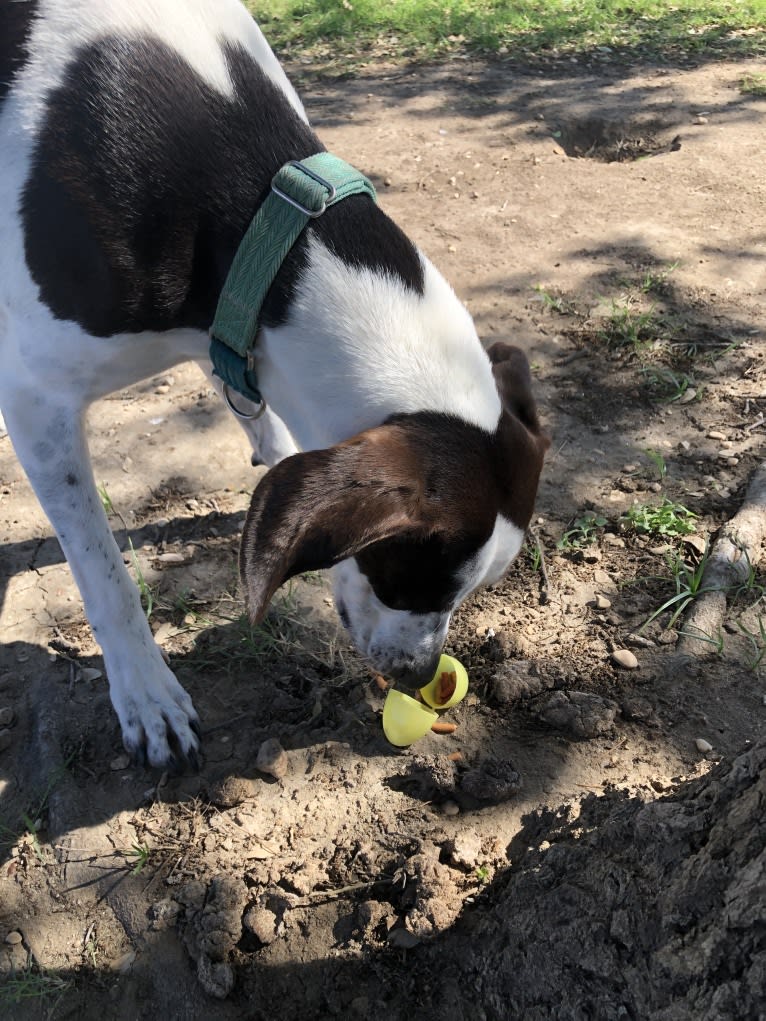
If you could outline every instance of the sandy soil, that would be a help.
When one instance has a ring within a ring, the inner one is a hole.
[[[221,1019],[445,1017],[433,994],[440,965],[469,977],[450,986],[456,1018],[549,1017],[475,1000],[467,965],[482,961],[517,858],[553,840],[545,820],[577,816],[584,797],[654,802],[765,736],[766,700],[763,571],[736,600],[709,659],[682,663],[665,614],[639,633],[646,619],[676,591],[667,561],[668,547],[694,565],[708,537],[736,511],[763,451],[766,426],[764,99],[742,96],[737,83],[755,65],[718,63],[684,70],[564,66],[535,71],[463,61],[437,69],[384,68],[353,81],[301,83],[308,110],[327,145],[371,174],[384,206],[446,273],[487,338],[519,342],[530,354],[543,418],[553,438],[539,496],[536,530],[550,578],[547,588],[529,547],[503,584],[473,597],[456,616],[447,647],[469,668],[470,696],[448,716],[459,725],[453,736],[430,735],[403,753],[386,744],[381,727],[382,694],[351,650],[331,610],[325,580],[309,576],[282,590],[264,627],[252,635],[244,626],[235,570],[238,535],[257,471],[250,468],[246,442],[195,368],[188,365],[102,402],[91,412],[93,461],[115,508],[114,526],[127,555],[129,534],[153,601],[151,624],[204,719],[205,759],[201,774],[173,778],[133,769],[123,755],[101,665],[67,567],[5,438],[0,438],[0,1010],[8,1018]],[[696,533],[685,541],[638,534],[619,520],[632,504],[661,503],[666,496],[696,513]],[[287,771],[279,780],[256,768],[259,746],[274,737],[287,752]],[[556,545],[588,513],[604,519],[584,544]],[[626,670],[612,659],[618,649],[633,652],[638,667]],[[667,371],[687,389],[673,402]]]

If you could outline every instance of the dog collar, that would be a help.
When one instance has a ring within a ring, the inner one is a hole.
[[[214,372],[223,382],[225,399],[234,412],[238,411],[227,396],[229,387],[256,403],[263,404],[254,367],[254,350],[263,302],[284,260],[302,231],[311,220],[323,214],[328,207],[351,195],[363,193],[376,200],[375,188],[366,177],[346,162],[328,152],[321,152],[299,161],[290,161],[281,168],[272,179],[270,191],[253,218],[235,255],[220,296],[210,334],[210,354]]]

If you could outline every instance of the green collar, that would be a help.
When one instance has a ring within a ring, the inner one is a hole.
[[[223,380],[225,398],[234,411],[226,388],[232,388],[256,403],[263,403],[254,369],[254,349],[263,302],[284,260],[300,234],[310,220],[321,215],[327,207],[353,194],[364,193],[376,200],[375,189],[369,180],[346,162],[328,152],[321,152],[300,161],[292,161],[284,165],[273,178],[270,192],[256,213],[236,253],[220,296],[210,334],[211,338],[210,355],[215,373]]]

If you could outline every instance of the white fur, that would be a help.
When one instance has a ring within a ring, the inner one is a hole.
[[[83,421],[90,402],[190,358],[208,368],[206,333],[188,330],[93,339],[73,323],[54,319],[26,267],[18,204],[30,166],[30,155],[49,92],[57,87],[76,49],[106,34],[150,33],[172,47],[215,88],[228,95],[233,87],[219,45],[227,39],[243,43],[303,116],[302,106],[261,34],[236,0],[44,0],[29,48],[34,53],[2,107],[0,131],[0,407],[19,458],[59,538],[81,592],[88,618],[102,647],[113,701],[128,749],[145,749],[152,764],[169,763],[174,742],[183,755],[194,754],[196,715],[192,703],[162,659],[142,611],[138,595],[111,534],[91,473]],[[478,342],[471,318],[438,272],[424,258],[425,298],[404,290],[400,283],[369,271],[349,268],[316,243],[311,247],[309,268],[299,285],[295,313],[284,327],[264,331],[258,353],[260,380],[272,410],[260,420],[243,423],[256,453],[272,464],[296,449],[329,446],[381,421],[392,413],[432,409],[449,412],[490,431],[495,428],[501,411],[488,360]],[[356,642],[384,670],[401,650],[420,663],[442,648],[450,614],[416,615],[387,610],[373,596],[354,563],[340,565],[335,575]],[[518,531],[499,521],[491,539],[465,571],[463,594],[505,568],[520,546]]]
[[[385,420],[389,415],[428,409],[450,413],[491,432],[496,428],[502,410],[488,358],[479,344],[472,318],[439,272],[422,256],[425,274],[425,296],[403,289],[401,283],[373,271],[349,266],[315,241],[288,324],[275,330],[264,330],[257,349],[258,374],[271,404],[302,448],[327,447]],[[296,381],[301,392],[300,403],[296,403]]]

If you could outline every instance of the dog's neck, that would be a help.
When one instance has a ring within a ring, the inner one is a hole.
[[[502,410],[488,359],[480,346],[471,317],[442,276],[423,255],[417,252],[422,274],[422,290],[406,285],[401,275],[382,269],[348,263],[315,237],[308,240],[303,269],[294,282],[283,322],[262,330],[257,349],[258,376],[266,400],[287,425],[302,449],[329,446],[386,420],[390,415],[426,410],[441,411],[494,432]]]

